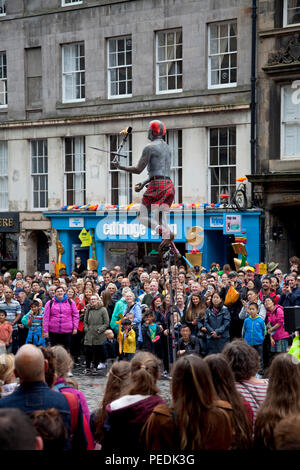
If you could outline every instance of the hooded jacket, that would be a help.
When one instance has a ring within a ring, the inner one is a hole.
[[[107,453],[107,449],[128,451],[128,449],[138,449],[141,431],[145,423],[151,414],[154,408],[159,404],[163,404],[164,400],[158,395],[125,395],[106,406],[107,416],[104,426],[104,431],[103,450]]]
[[[84,318],[84,329],[85,333],[84,344],[88,346],[94,346],[103,345],[106,340],[105,330],[109,328],[109,318],[107,310],[103,305],[102,301],[99,301],[95,307],[93,307],[89,304],[87,305],[86,312]]]
[[[61,334],[66,333],[72,333],[72,331],[78,329],[79,317],[79,313],[76,306],[75,301],[68,299],[66,294],[61,302],[57,300],[56,296],[51,300],[46,303],[44,312],[43,323],[43,331],[46,333],[50,332],[55,333]],[[51,301],[52,303],[50,308]]]

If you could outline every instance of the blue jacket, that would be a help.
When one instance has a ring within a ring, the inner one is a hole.
[[[247,343],[247,344],[252,345],[259,345],[263,343],[266,332],[266,328],[264,320],[260,316],[256,316],[253,320],[250,316],[245,319],[242,331],[242,335]]]
[[[65,448],[66,450],[70,450],[70,436],[71,428],[70,409],[66,397],[61,393],[51,390],[46,383],[42,381],[23,383],[14,392],[0,400],[0,408],[17,408],[29,414],[34,411],[39,410],[46,410],[52,408],[56,408],[60,413],[67,431],[68,437]],[[79,405],[79,417],[76,429],[73,437],[72,446],[75,449],[86,450],[87,444],[86,438],[84,433],[82,412],[81,405]]]

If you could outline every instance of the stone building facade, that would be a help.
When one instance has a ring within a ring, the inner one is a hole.
[[[299,135],[300,129],[300,102],[299,98],[300,72],[300,2],[294,2],[287,0],[270,0],[257,2],[257,124],[256,168],[253,175],[248,177],[253,184],[254,197],[259,206],[265,209],[262,222],[262,257],[266,262],[277,261],[285,273],[288,269],[288,259],[293,256],[300,256],[299,234],[300,226],[300,143]]]
[[[78,0],[9,0],[0,18],[0,160],[2,164],[0,196],[0,210],[19,213],[20,227],[18,242],[18,267],[25,272],[53,268],[51,259],[56,259],[55,231],[49,219],[43,215],[48,211],[59,211],[63,205],[96,203],[127,204],[140,201],[141,195],[133,191],[134,184],[144,179],[144,175],[133,175],[132,180],[112,169],[109,155],[96,151],[92,147],[113,150],[117,148],[119,131],[131,125],[134,130],[127,146],[128,158],[134,165],[147,141],[147,127],[150,119],[164,120],[168,130],[168,141],[173,150],[173,176],[176,182],[177,202],[219,202],[219,192],[233,192],[236,186],[235,179],[250,173],[250,83],[251,49],[248,42],[251,35],[251,2],[226,0]]]

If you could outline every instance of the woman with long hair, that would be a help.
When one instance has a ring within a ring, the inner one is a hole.
[[[155,407],[142,432],[141,438],[142,444],[148,450],[198,451],[203,450],[228,450],[231,446],[233,435],[231,420],[232,407],[228,402],[218,400],[208,365],[203,359],[192,354],[183,357],[176,361],[172,373],[172,381],[171,386],[172,400],[171,407],[161,404]]]
[[[204,360],[208,365],[210,369],[215,389],[219,399],[229,402],[232,407],[232,419],[234,432],[233,441],[231,447],[232,450],[250,450],[253,444],[252,437],[252,412],[247,402],[243,401],[242,397],[236,389],[233,374],[227,362],[222,354],[213,354],[206,357]]]
[[[163,375],[165,378],[169,378],[170,366],[170,362],[172,362],[172,340],[170,332],[171,326],[171,301],[170,294],[167,294],[163,300],[160,308],[157,314],[157,321],[161,328],[161,335],[160,333],[161,342],[162,358],[164,366],[164,370]],[[159,299],[159,296],[155,297]]]
[[[102,300],[104,306],[107,310],[109,317],[110,321],[111,320],[115,304],[112,300],[112,296],[109,290],[110,289],[106,289],[101,292],[100,296]]]
[[[160,296],[159,295],[155,295],[157,296],[154,296],[151,302],[151,306],[150,308],[154,315],[155,322],[156,321],[157,321],[160,311],[162,308],[162,300]]]
[[[89,279],[86,280],[84,284],[84,291],[89,288],[90,289],[92,290],[93,294],[96,293],[97,293],[97,289],[93,280],[89,278]]]
[[[203,301],[202,300],[201,295],[197,294],[193,294],[192,293],[190,302],[185,314],[184,319],[184,323],[185,323],[190,327],[192,336],[197,336],[198,332],[198,318],[200,315],[204,315],[205,311],[205,306]]]
[[[109,372],[102,401],[100,405],[99,409],[91,413],[90,426],[95,439],[98,444],[102,443],[104,435],[103,429],[107,414],[106,410],[106,406],[113,401],[118,399],[121,395],[124,389],[128,387],[130,382],[130,363],[127,361],[118,361],[113,364]]]
[[[126,451],[138,448],[141,430],[149,417],[153,409],[159,404],[164,403],[163,399],[158,395],[159,390],[156,384],[161,372],[161,361],[149,352],[138,352],[130,362],[130,383],[128,387],[124,389],[121,397],[106,406],[107,416],[104,427],[103,450]]]
[[[276,450],[274,439],[274,430],[277,424],[283,419],[289,416],[300,414],[300,368],[299,361],[293,356],[287,353],[283,353],[275,357],[272,362],[269,371],[269,384],[266,396],[263,404],[258,411],[255,423],[254,438],[254,445],[256,449],[261,449]]]
[[[253,425],[255,422],[256,416],[258,409],[263,402],[267,393],[268,383],[266,379],[257,378],[256,375],[260,367],[260,360],[258,352],[244,341],[243,339],[235,339],[224,347],[222,352],[234,375],[237,389],[247,403],[248,402],[252,410],[253,416]]]
[[[223,304],[222,298],[219,293],[215,292],[212,296],[210,305],[206,310],[205,314],[204,323],[204,327],[207,332],[206,336],[207,342],[207,354],[217,353],[221,353],[226,343],[228,343],[230,339],[229,329],[230,323],[230,314],[227,308]]]

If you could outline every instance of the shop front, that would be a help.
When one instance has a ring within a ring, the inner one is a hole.
[[[99,263],[98,271],[104,266],[111,267],[118,264],[125,271],[138,263],[150,265],[157,264],[160,239],[153,230],[148,229],[139,223],[136,212],[123,212],[115,210],[91,213],[87,211],[77,212],[70,211],[48,212],[43,215],[51,219],[52,228],[56,229],[65,251],[61,258],[66,267],[68,274],[74,269],[75,257],[79,255],[85,265],[88,258],[92,258],[92,244],[88,247],[82,247],[79,237],[84,229],[94,235],[96,257]],[[199,226],[203,228],[203,241],[195,248],[203,253],[202,264],[205,268],[209,269],[211,263],[215,261],[222,265],[229,262],[234,267],[233,259],[234,255],[231,245],[234,241],[235,236],[242,235],[247,237],[248,262],[251,266],[259,262],[259,224],[260,212],[252,210],[237,213],[227,210],[209,209],[204,210],[175,210],[169,214],[169,223],[175,235],[175,242],[182,256],[191,251],[192,247],[186,241],[186,233],[192,226]]]

